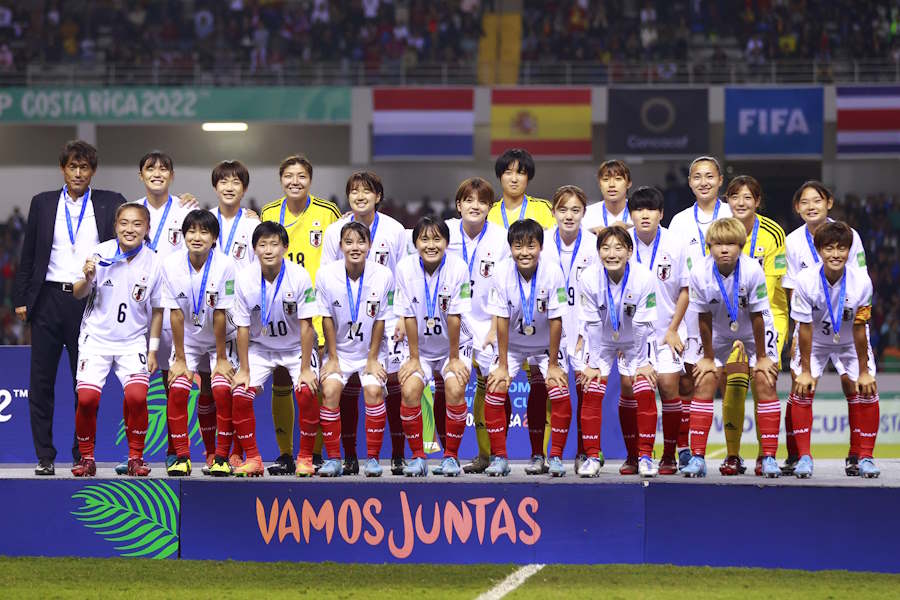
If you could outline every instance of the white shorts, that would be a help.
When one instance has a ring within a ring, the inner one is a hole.
[[[713,347],[715,363],[717,367],[722,367],[726,364],[732,352],[735,340],[732,339],[722,338],[713,335]],[[752,336],[746,340],[740,340],[743,342],[748,362],[748,366],[751,368],[755,367],[756,361],[756,349],[755,342]],[[773,336],[767,336],[769,339],[764,353],[777,364],[779,363],[777,334]]]
[[[472,352],[473,354],[473,366],[482,376],[486,376],[493,363],[495,352],[494,345],[489,345],[485,348],[477,348],[473,346]]]
[[[589,354],[587,349],[588,345],[586,340],[580,351],[572,353],[567,353],[569,366],[573,372],[583,372],[589,361]]]
[[[250,378],[250,387],[261,387],[271,376],[277,366],[281,366],[287,369],[295,387],[300,383],[302,359],[300,350],[290,351],[270,351],[251,345],[248,354]],[[313,351],[309,365],[318,378],[319,366],[318,353]]]
[[[161,371],[168,371],[174,352],[173,341],[171,329],[167,329],[164,327],[160,334],[159,347],[156,354],[157,356],[158,369]],[[168,319],[168,313],[167,311],[165,319]]]
[[[192,372],[213,373],[217,360],[217,354],[215,348],[207,349],[185,345],[184,349],[185,355],[185,360],[188,371]],[[228,339],[225,343],[226,354],[225,357],[234,369],[238,371],[239,363],[236,347],[236,341],[233,339]],[[174,363],[174,347],[169,357],[169,364]]]
[[[352,361],[346,360],[338,354],[338,362],[340,369],[340,373],[332,373],[325,379],[338,379],[344,387],[354,374],[358,375],[362,387],[376,386],[381,387],[385,386],[376,376],[366,372],[367,359],[364,359]],[[331,360],[327,355],[325,361]]]
[[[810,367],[811,375],[817,379],[821,376],[830,360],[840,375],[848,375],[852,381],[857,381],[859,374],[859,363],[855,346],[851,344],[840,346],[818,346],[814,344],[810,356]],[[791,371],[796,376],[802,372],[798,345],[795,345],[790,364]],[[876,367],[872,349],[870,344],[868,352],[868,373],[874,377],[876,373]]]
[[[703,358],[703,348],[699,337],[686,337],[684,341],[683,364],[696,365],[699,360]]]
[[[657,340],[653,340],[648,343],[648,354],[655,371],[659,374],[684,373],[684,362],[681,356],[673,352],[669,346]]]
[[[522,369],[526,362],[530,368],[537,367],[546,380],[549,363],[549,349],[534,354],[516,350],[510,350],[507,357],[508,365],[508,372],[510,379],[514,379]],[[568,373],[568,368],[567,353],[562,349],[557,352],[558,365],[564,372]],[[492,359],[490,371],[493,371],[499,367],[499,354],[495,353]]]
[[[408,360],[409,356],[409,348],[407,339],[404,336],[403,340],[396,342],[392,339],[393,333],[393,327],[388,335],[386,322],[386,332],[384,337],[379,355],[379,359],[384,366],[387,373],[392,374],[398,372],[402,364]]]
[[[145,382],[149,381],[147,367],[147,356],[144,352],[119,355],[103,355],[80,351],[78,359],[76,380],[79,387],[83,384],[103,390],[110,369],[114,367],[116,376],[124,388],[132,377],[138,376]]]
[[[624,343],[602,344],[596,357],[592,352],[589,364],[595,368],[599,369],[602,377],[608,377],[614,363],[618,363],[618,371],[621,376],[634,377],[638,367],[648,353],[648,347],[645,345],[638,349],[634,347],[634,343]]]
[[[424,381],[425,385],[434,380],[434,371],[440,372],[445,381],[448,376],[456,376],[446,371],[449,362],[449,358],[443,359],[430,360],[420,356],[420,363],[423,373],[415,373],[415,375]],[[464,363],[468,362],[471,363],[472,357],[472,347],[468,345],[459,348],[459,357]],[[468,384],[468,381],[460,383],[464,386]]]

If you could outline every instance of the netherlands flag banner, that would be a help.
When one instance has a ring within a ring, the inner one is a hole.
[[[837,122],[837,153],[844,156],[883,155],[900,155],[900,86],[856,86],[844,87],[838,86],[836,92]]]
[[[375,160],[471,159],[473,155],[474,137],[474,90],[470,88],[375,88],[373,92],[373,132],[372,155]]]

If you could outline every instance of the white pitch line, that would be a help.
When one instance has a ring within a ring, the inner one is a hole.
[[[727,448],[721,448],[707,454],[706,457],[708,459],[712,459],[722,457],[726,455]]]
[[[528,564],[513,572],[498,584],[489,590],[477,596],[476,600],[499,600],[523,584],[527,579],[541,570],[546,565],[542,564]]]

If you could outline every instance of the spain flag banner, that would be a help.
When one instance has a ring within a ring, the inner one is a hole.
[[[592,154],[591,107],[591,90],[587,88],[518,88],[514,89],[493,89],[491,108],[491,152],[495,157],[511,147],[523,147],[535,156],[558,158],[590,158]]]

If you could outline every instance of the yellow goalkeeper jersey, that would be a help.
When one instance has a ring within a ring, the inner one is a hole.
[[[546,200],[526,195],[522,205],[514,210],[504,210],[504,205],[502,198],[494,203],[488,215],[488,221],[508,229],[510,224],[521,219],[529,218],[538,222],[544,229],[548,229],[556,225],[550,202]]]
[[[757,259],[764,270],[774,323],[779,335],[779,353],[785,341],[788,328],[788,305],[787,296],[781,282],[783,276],[786,272],[787,266],[785,244],[785,233],[783,229],[777,222],[763,215],[757,215],[757,224],[748,231],[747,242],[744,247],[744,254]]]

